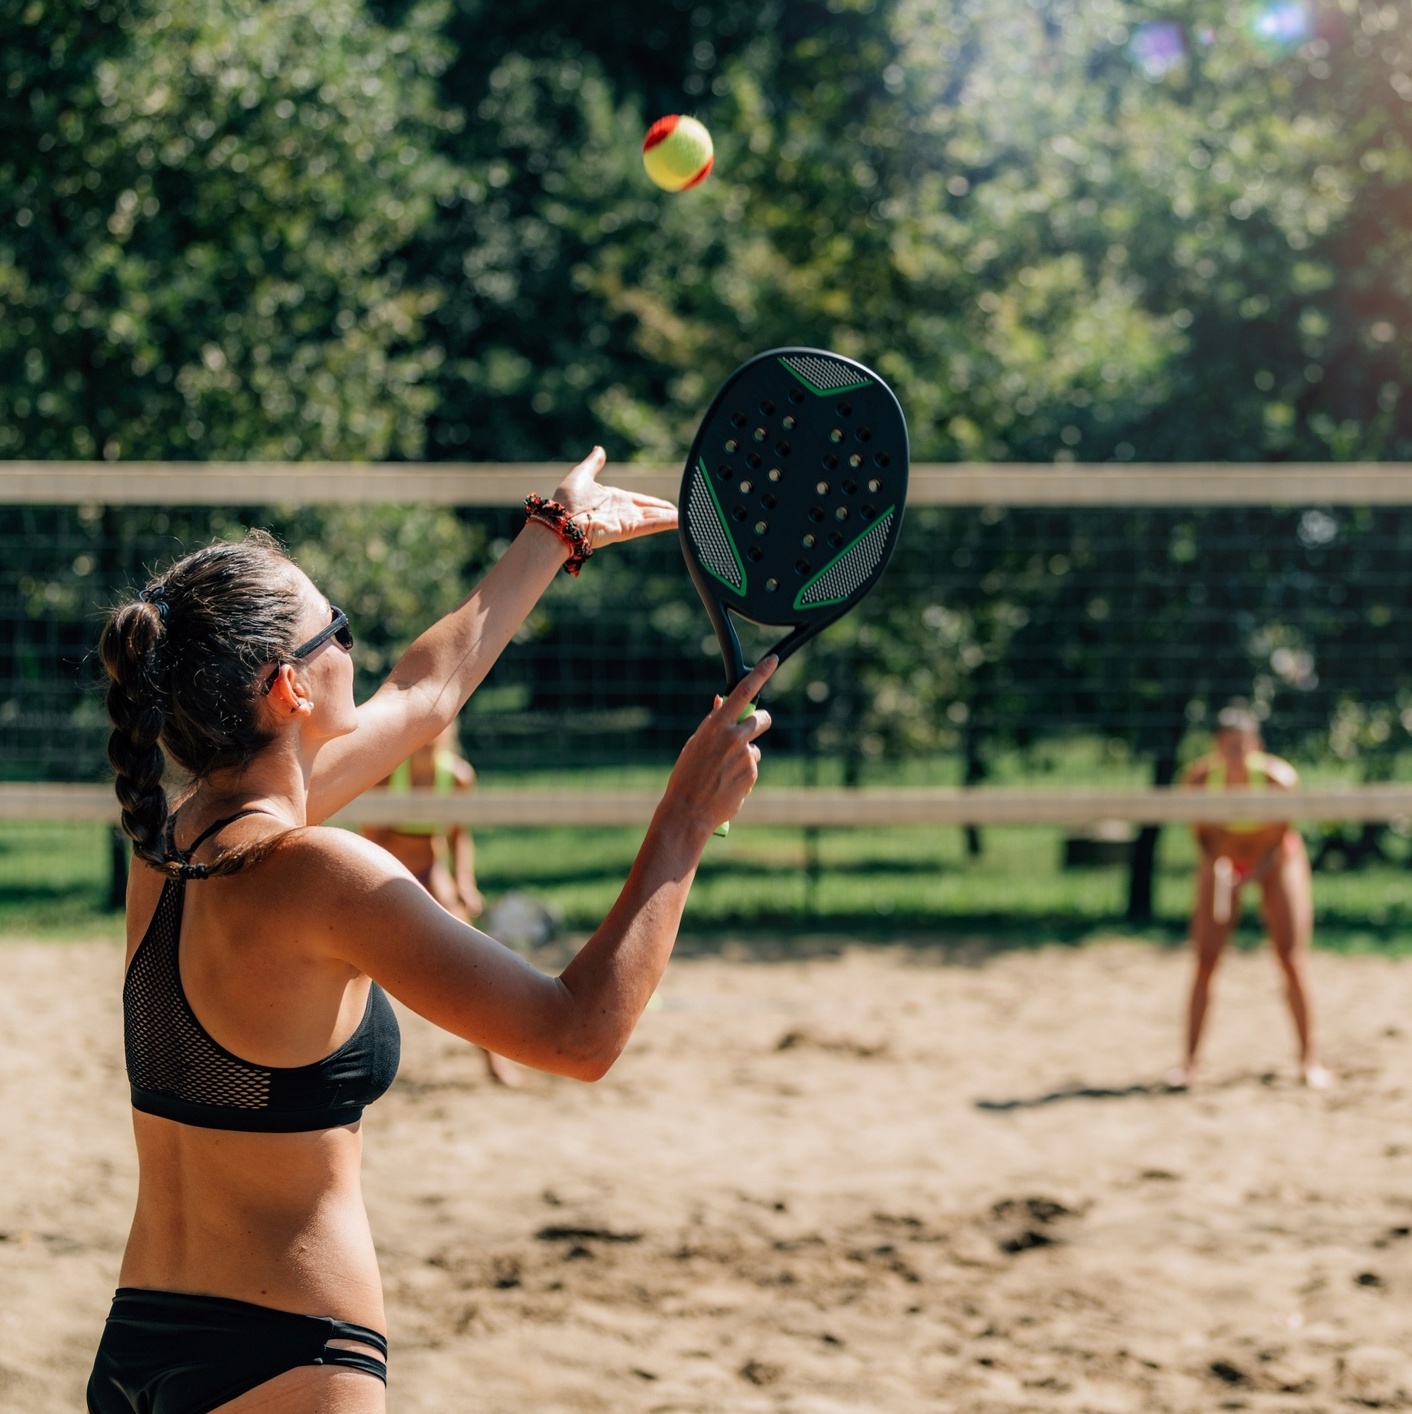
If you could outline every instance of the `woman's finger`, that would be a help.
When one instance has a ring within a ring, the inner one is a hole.
[[[599,491],[595,480],[606,464],[606,451],[600,446],[595,446],[587,457],[570,470],[563,478],[555,492],[555,498],[567,505],[574,514],[586,508],[588,503],[597,498],[595,493]]]
[[[573,470],[570,474],[585,473],[592,478],[596,478],[606,464],[606,451],[601,445],[595,445],[587,457],[582,460]]]
[[[652,507],[641,509],[635,508],[630,518],[625,518],[619,521],[614,538],[625,540],[674,528],[678,522],[678,514],[675,507],[667,506],[662,508]]]
[[[728,696],[724,705],[724,712],[732,714],[731,721],[738,721],[748,705],[753,703],[763,685],[768,681],[778,665],[779,660],[773,653],[760,661],[737,685]]]
[[[758,707],[756,710],[742,720],[739,724],[746,733],[748,740],[752,742],[769,730],[772,724],[772,718],[769,712]]]

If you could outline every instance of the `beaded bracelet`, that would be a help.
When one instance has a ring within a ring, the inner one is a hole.
[[[526,521],[535,521],[551,529],[571,552],[562,570],[566,573],[577,578],[583,564],[593,553],[584,530],[573,521],[566,507],[559,503],[532,493],[525,499]]]

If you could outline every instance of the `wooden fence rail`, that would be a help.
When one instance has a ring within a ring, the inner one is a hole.
[[[1077,790],[897,788],[762,788],[749,797],[739,818],[742,826],[873,828],[889,826],[1020,825],[1090,826],[1114,821],[1148,824],[1265,820],[1385,822],[1412,818],[1412,784],[1310,787],[1293,792],[1234,790],[1206,793],[1181,788]],[[646,826],[660,796],[657,791],[637,789],[574,792],[496,787],[453,798],[422,790],[398,795],[369,791],[334,817],[339,824],[392,824],[409,819],[470,826],[542,827],[572,822],[591,827]],[[116,822],[119,809],[110,787],[99,785],[8,783],[0,786],[0,820]]]
[[[531,489],[547,493],[564,473],[563,464],[345,463],[0,462],[0,504],[78,504],[191,506],[401,503],[492,507],[517,505]],[[1412,505],[1412,466],[1400,463],[1055,465],[962,463],[913,465],[909,498],[911,505],[1048,507]],[[675,500],[681,476],[680,467],[612,464],[606,476],[616,483]]]

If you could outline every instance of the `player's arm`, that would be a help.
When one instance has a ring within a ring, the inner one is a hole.
[[[463,824],[457,823],[447,828],[446,837],[450,851],[453,877],[462,900],[474,919],[483,909],[483,900],[476,883],[474,844],[469,830]],[[455,792],[459,794],[471,791],[476,784],[476,773],[471,764],[457,754],[451,761]]]
[[[358,708],[357,730],[331,741],[318,753],[310,783],[307,810],[308,823],[323,821],[376,782],[448,725],[484,678],[569,556],[565,545],[552,530],[530,522],[462,604],[427,629],[407,649],[377,692]],[[586,526],[593,547],[673,528],[677,511],[668,501],[597,484],[606,457],[600,447],[570,472],[553,494]]]
[[[394,996],[438,1026],[493,1052],[530,1066],[587,1080],[600,1078],[619,1055],[666,968],[699,858],[716,825],[735,814],[756,777],[758,753],[752,742],[770,726],[764,711],[739,723],[739,713],[767,679],[775,664],[768,659],[717,706],[683,749],[621,894],[608,916],[559,978],[547,976],[484,934],[453,919],[383,853],[343,831],[318,831],[319,865],[305,916],[326,917],[326,952],[373,976]]]
[[[1202,757],[1192,762],[1185,770],[1182,775],[1182,783],[1184,787],[1204,788],[1208,781],[1211,762],[1206,758]]]
[[[1262,759],[1268,787],[1273,792],[1290,792],[1298,789],[1299,778],[1296,770],[1289,762],[1266,753]],[[1271,821],[1268,827],[1270,847],[1278,845],[1288,831],[1293,828],[1293,820]]]
[[[1184,788],[1197,789],[1204,789],[1207,783],[1211,764],[1208,758],[1202,757],[1191,763],[1182,774],[1182,784]],[[1210,855],[1217,852],[1219,840],[1219,827],[1202,822],[1195,822],[1191,828],[1200,852]]]
[[[483,899],[478,887],[475,874],[475,852],[471,833],[464,827],[456,823],[449,828],[446,836],[450,851],[452,872],[458,892],[472,917],[476,916],[483,910]]]

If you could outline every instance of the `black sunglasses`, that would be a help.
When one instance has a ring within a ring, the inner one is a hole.
[[[355,641],[347,615],[342,610],[330,605],[332,618],[330,624],[318,634],[297,648],[289,655],[291,661],[300,660],[310,655],[332,638],[344,651],[351,651]],[[278,665],[261,687],[261,695],[268,694],[278,677],[279,671]]]

